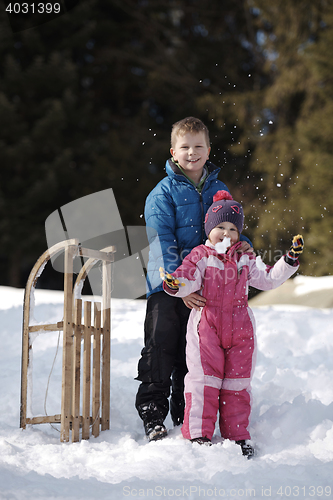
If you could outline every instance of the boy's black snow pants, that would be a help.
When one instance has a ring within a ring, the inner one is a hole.
[[[136,379],[141,381],[137,394],[135,405],[137,409],[144,404],[154,403],[160,412],[164,421],[168,413],[169,407],[170,386],[172,387],[170,403],[170,411],[173,422],[176,426],[183,422],[184,408],[184,378],[187,371],[185,356],[186,336],[187,321],[191,310],[187,308],[182,300],[168,295],[163,291],[152,294],[148,299],[144,328],[145,336],[145,346],[142,350],[138,366],[138,375]]]

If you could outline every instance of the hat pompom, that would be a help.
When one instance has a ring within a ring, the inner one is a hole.
[[[213,197],[213,202],[216,202],[222,200],[233,200],[233,198],[229,192],[225,190],[219,190]]]

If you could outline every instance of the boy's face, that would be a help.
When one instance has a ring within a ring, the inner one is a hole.
[[[174,161],[178,162],[190,179],[196,182],[200,180],[204,166],[209,157],[210,150],[211,148],[207,145],[204,132],[200,132],[198,133],[187,133],[184,135],[177,137],[174,147],[170,149],[171,154],[173,157]]]
[[[237,227],[232,223],[227,221],[219,224],[213,229],[211,231],[209,235],[209,240],[213,245],[224,240],[224,238],[230,238],[231,246],[239,241],[239,235]]]

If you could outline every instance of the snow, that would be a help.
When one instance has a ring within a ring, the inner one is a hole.
[[[215,246],[216,251],[220,254],[224,254],[230,246],[230,242],[231,242],[230,238],[226,237],[228,238],[224,238],[221,242],[216,243]]]
[[[295,291],[295,295],[304,295],[310,292],[321,290],[333,289],[333,276],[314,277],[310,276],[297,276],[294,281],[296,286]]]
[[[143,342],[145,301],[112,299],[111,430],[102,432],[99,437],[77,443],[61,443],[57,428],[48,424],[30,426],[24,430],[19,428],[21,343],[23,290],[0,287],[0,332],[1,338],[0,365],[1,374],[0,451],[0,500],[56,499],[67,500],[95,500],[133,498],[227,498],[270,497],[274,499],[293,498],[311,499],[331,498],[333,453],[333,309],[317,309],[300,306],[267,306],[253,309],[257,324],[258,358],[252,386],[253,408],[250,429],[259,454],[254,460],[246,460],[235,443],[222,440],[217,429],[213,439],[215,446],[209,447],[193,444],[183,439],[179,428],[173,429],[169,416],[166,421],[170,436],[161,441],[149,443],[144,438],[142,424],[136,413],[134,402],[138,383],[134,379]],[[36,337],[33,344],[33,388],[32,415],[43,414],[47,382],[53,362],[54,366],[50,380],[46,405],[49,414],[60,413],[61,369],[61,345],[55,358],[59,333],[44,333]],[[37,321],[55,322],[62,319],[62,293],[37,290],[34,312]],[[312,279],[313,288],[318,288],[321,278]]]

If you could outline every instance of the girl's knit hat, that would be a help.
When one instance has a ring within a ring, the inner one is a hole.
[[[210,231],[223,222],[231,222],[237,227],[239,234],[243,231],[244,219],[243,209],[240,203],[234,201],[230,193],[224,190],[220,190],[213,196],[213,203],[207,211],[205,219],[205,231],[208,238]]]

